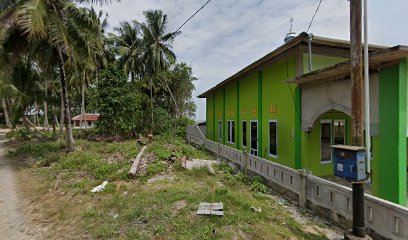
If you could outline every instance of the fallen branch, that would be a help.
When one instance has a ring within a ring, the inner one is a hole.
[[[145,145],[140,152],[138,154],[131,167],[130,171],[128,173],[128,177],[131,178],[135,176],[138,169],[139,164],[140,162],[140,160],[144,152],[147,147]]]

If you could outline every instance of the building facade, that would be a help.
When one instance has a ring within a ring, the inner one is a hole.
[[[295,169],[310,169],[314,175],[323,176],[333,175],[334,169],[330,146],[336,144],[351,144],[351,88],[349,59],[350,51],[349,42],[314,36],[311,41],[306,33],[303,33],[199,96],[206,99],[206,134],[207,138],[249,153]],[[406,102],[407,74],[406,57],[408,57],[408,50],[401,46],[390,48],[379,46],[370,46],[370,97],[372,139],[372,170],[373,194],[406,206],[406,191],[407,157],[406,144],[407,106]]]

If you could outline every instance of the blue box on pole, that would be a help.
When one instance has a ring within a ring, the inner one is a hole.
[[[350,181],[361,181],[366,179],[366,153],[364,147],[360,147],[344,145],[332,145],[333,153],[334,165],[334,172],[335,176],[338,176],[346,179]]]

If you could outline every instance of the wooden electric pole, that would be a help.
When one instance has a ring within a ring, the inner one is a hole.
[[[351,118],[352,124],[352,145],[357,146],[364,146],[363,117],[364,110],[363,109],[363,99],[364,93],[362,66],[362,53],[363,55],[362,46],[362,0],[350,0],[350,50],[351,72],[352,94],[351,92],[352,100],[351,98],[352,110]]]
[[[364,86],[363,82],[362,61],[362,0],[350,0],[350,50],[351,72],[351,78],[352,90],[351,95],[352,113],[351,118],[352,124],[352,145],[357,146],[364,146],[363,117],[364,110],[363,106]],[[365,224],[364,201],[364,181],[357,181],[352,183],[353,201],[353,218],[352,235],[360,239],[365,238]],[[345,239],[355,239],[346,234],[345,234]]]

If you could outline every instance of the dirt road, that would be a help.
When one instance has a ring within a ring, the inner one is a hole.
[[[5,132],[0,130],[0,239],[18,240],[23,239],[33,239],[33,237],[30,237],[27,233],[29,229],[25,223],[24,218],[19,208],[20,204],[20,200],[18,196],[15,181],[15,177],[12,168],[4,157],[5,151],[3,144],[5,140]]]

